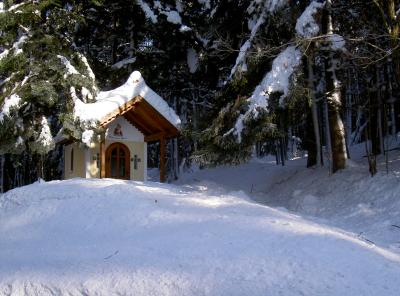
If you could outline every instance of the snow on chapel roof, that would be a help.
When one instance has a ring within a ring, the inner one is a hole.
[[[180,119],[173,109],[169,107],[166,101],[162,98],[149,87],[148,87],[139,71],[134,71],[123,85],[115,89],[108,91],[103,91],[98,93],[95,103],[85,103],[76,97],[74,111],[75,117],[79,118],[82,121],[90,122],[97,121],[102,121],[109,114],[122,106],[137,96],[141,97],[155,109],[174,126],[178,127],[181,123]]]

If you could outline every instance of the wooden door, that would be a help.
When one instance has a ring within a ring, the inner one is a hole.
[[[106,153],[106,178],[126,179],[130,179],[130,153],[128,147],[121,143],[117,142],[112,144],[107,148]]]

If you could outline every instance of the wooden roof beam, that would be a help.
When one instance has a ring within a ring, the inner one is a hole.
[[[158,132],[163,131],[163,126],[159,121],[156,114],[152,114],[146,113],[146,110],[143,110],[141,106],[137,106],[139,107],[132,112],[133,116],[138,120],[136,121],[140,121],[150,127],[153,132]]]
[[[153,142],[161,140],[161,139],[166,137],[166,133],[164,132],[160,132],[158,133],[147,136],[146,135],[144,139],[145,141],[146,142]]]
[[[128,112],[136,107],[136,104],[138,104],[142,98],[138,96],[137,96],[112,112],[111,112],[104,117],[101,121],[101,126],[105,126],[110,122],[116,118],[117,116],[121,116]]]
[[[123,115],[126,120],[128,120],[128,122],[134,126],[142,133],[146,136],[154,133],[151,129],[136,118],[135,117],[132,113],[128,112]]]
[[[176,137],[179,133],[178,129],[174,126],[161,115],[150,105],[146,102],[140,102],[140,103],[137,108],[134,112],[139,114],[139,116],[143,115],[149,122],[149,124],[155,125],[157,130],[164,132],[165,132],[165,137],[168,138]]]

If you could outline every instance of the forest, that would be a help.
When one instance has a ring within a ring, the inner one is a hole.
[[[96,135],[101,127],[86,125],[74,116],[74,105],[77,99],[83,102],[92,102],[100,90],[112,89],[122,84],[134,70],[140,71],[149,86],[162,96],[182,119],[180,137],[168,143],[168,180],[178,179],[180,173],[195,163],[202,167],[241,164],[254,156],[275,155],[277,164],[284,164],[294,154],[293,145],[307,156],[307,167],[323,166],[331,174],[344,169],[351,158],[350,146],[363,143],[371,177],[377,173],[377,156],[383,155],[388,169],[392,150],[398,150],[398,133],[400,126],[399,90],[400,86],[400,4],[398,0],[176,0],[92,0],[84,1],[42,0],[18,1],[6,0],[0,2],[0,192],[31,183],[41,178],[45,180],[61,179],[63,175],[63,147],[56,143],[61,133],[81,142],[85,129],[92,129]],[[158,166],[158,145],[149,145],[149,168]]]

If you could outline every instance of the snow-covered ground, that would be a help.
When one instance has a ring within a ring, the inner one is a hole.
[[[215,185],[213,190],[193,185],[182,186],[114,180],[75,180],[38,183],[13,190],[0,197],[0,295],[309,295],[398,295],[398,281],[400,273],[400,256],[391,250],[374,245],[351,233],[317,223],[284,211],[255,203],[243,192],[222,193]]]
[[[77,179],[34,184],[16,189],[0,196],[0,295],[284,295],[399,295],[400,259],[400,224],[400,158],[398,152],[392,152],[388,175],[382,170],[373,178],[369,177],[363,156],[352,160],[347,170],[329,177],[326,169],[305,169],[305,159],[292,160],[284,167],[275,165],[272,160],[254,160],[245,165],[202,170],[185,175],[174,185],[106,179],[100,180]]]
[[[351,153],[352,159],[348,161],[348,168],[330,176],[327,168],[306,168],[306,158],[300,158],[286,162],[286,166],[276,166],[274,158],[254,159],[248,163],[234,167],[219,167],[212,169],[200,170],[184,175],[177,183],[187,187],[204,191],[210,194],[225,194],[232,191],[242,191],[248,195],[255,201],[275,208],[287,210],[319,223],[326,224],[344,229],[350,232],[369,243],[387,248],[400,254],[400,150],[393,150],[389,152],[389,164],[387,172],[385,160],[382,156],[378,159],[378,174],[371,178],[368,170],[367,159],[364,155],[364,144],[352,147]]]

